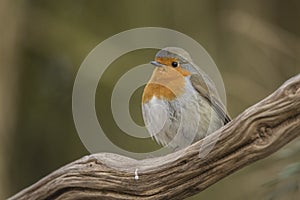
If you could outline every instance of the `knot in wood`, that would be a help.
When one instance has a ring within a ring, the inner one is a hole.
[[[257,131],[258,133],[258,138],[259,138],[258,142],[262,144],[264,144],[268,142],[270,137],[271,135],[272,137],[272,130],[270,126],[268,125],[262,125],[264,126],[260,126]]]
[[[286,94],[290,96],[292,96],[296,95],[300,96],[300,83],[292,85],[286,90]]]

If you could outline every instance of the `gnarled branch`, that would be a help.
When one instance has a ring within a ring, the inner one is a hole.
[[[161,157],[142,160],[136,160],[110,153],[103,153],[86,156],[55,171],[41,180],[10,198],[10,200],[21,199],[98,199],[182,199],[194,195],[241,168],[265,157],[273,153],[300,135],[300,74],[285,83],[276,91],[268,97],[249,108],[228,124],[208,137],[194,144],[183,150]],[[204,150],[210,148],[210,140],[219,135],[218,140],[210,153],[203,158],[199,154],[199,150]]]

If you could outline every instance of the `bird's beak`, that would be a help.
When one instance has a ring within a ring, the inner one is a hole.
[[[156,61],[151,61],[150,63],[155,66],[158,67],[163,67],[164,65]]]

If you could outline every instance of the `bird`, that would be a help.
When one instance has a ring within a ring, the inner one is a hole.
[[[142,114],[145,126],[153,139],[158,143],[163,146],[169,147],[175,151],[182,149],[212,133],[230,121],[231,119],[224,106],[220,98],[215,85],[208,75],[199,69],[194,63],[189,53],[184,49],[177,47],[165,47],[157,52],[154,59],[151,63],[155,68],[150,79],[144,89],[142,96]]]

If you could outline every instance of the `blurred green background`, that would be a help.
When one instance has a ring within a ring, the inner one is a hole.
[[[73,122],[71,102],[73,83],[80,64],[91,50],[102,41],[115,34],[133,28],[149,26],[170,28],[185,33],[202,44],[215,61],[223,77],[227,93],[228,110],[234,118],[245,109],[270,94],[286,80],[300,72],[300,1],[260,0],[243,1],[235,0],[222,1],[212,0],[168,0],[164,1],[154,0],[148,1],[130,0],[126,1],[116,0],[89,0],[40,1],[36,0],[19,1],[1,0],[0,5],[0,199],[6,198],[26,187],[63,165],[88,154],[78,136]],[[228,177],[191,199],[227,199],[231,200],[282,199],[299,199],[300,161],[300,143],[295,141],[272,156],[247,167]],[[108,104],[112,87],[122,73],[138,64],[145,63],[153,58],[156,50],[144,50],[125,55],[116,61],[100,82],[97,93],[96,104],[98,113],[102,111],[107,118],[97,114],[99,118],[109,131],[111,140],[123,148],[143,152],[158,148],[154,141],[147,140],[142,144],[138,141],[121,135],[113,122]],[[130,106],[133,117],[137,123],[142,123],[139,104],[142,87],[135,93]],[[99,89],[107,95],[101,97]]]

